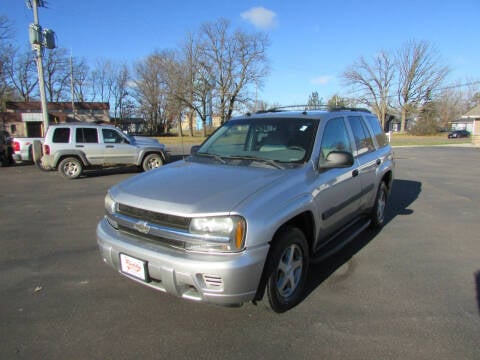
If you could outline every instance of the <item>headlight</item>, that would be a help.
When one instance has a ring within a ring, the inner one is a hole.
[[[222,216],[218,217],[212,217],[192,218],[189,230],[192,234],[202,235],[203,240],[188,241],[185,245],[186,250],[196,251],[229,252],[237,252],[243,250],[244,246],[246,230],[246,222],[241,216]]]
[[[108,214],[112,214],[116,212],[117,208],[117,203],[114,201],[109,192],[108,191],[105,197],[105,209],[107,213]]]

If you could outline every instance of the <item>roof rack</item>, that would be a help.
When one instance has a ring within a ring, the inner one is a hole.
[[[288,105],[286,106],[280,106],[272,108],[265,110],[260,110],[255,112],[255,114],[261,114],[273,112],[292,111],[303,111],[305,114],[309,111],[316,111],[320,110],[333,112],[336,111],[351,111],[366,112],[371,113],[371,111],[365,108],[347,107],[330,107],[327,105]],[[252,114],[248,111],[247,116],[249,116]]]

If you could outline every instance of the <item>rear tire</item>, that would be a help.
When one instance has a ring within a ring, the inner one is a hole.
[[[67,179],[75,179],[79,177],[82,173],[83,171],[83,166],[81,162],[78,158],[73,157],[69,157],[64,159],[60,162],[58,166],[58,170],[60,174],[63,177]]]
[[[308,244],[304,234],[300,229],[293,227],[285,227],[274,239],[267,264],[269,273],[266,287],[269,306],[275,312],[282,313],[297,305],[301,301],[307,277],[309,264],[309,255]]]
[[[385,221],[385,214],[388,194],[388,190],[386,185],[382,180],[382,182],[378,189],[375,201],[375,204],[371,214],[371,227],[379,229],[384,225]]]

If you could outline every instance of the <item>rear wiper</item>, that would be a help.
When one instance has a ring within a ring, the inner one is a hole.
[[[198,152],[194,155],[206,156],[207,157],[211,157],[218,161],[219,162],[223,164],[226,164],[226,161],[221,157],[219,155],[205,152]]]
[[[284,169],[284,167],[282,166],[277,162],[273,160],[252,156],[244,155],[246,156],[229,156],[226,158],[231,159],[248,160],[260,162],[270,165],[278,169]]]

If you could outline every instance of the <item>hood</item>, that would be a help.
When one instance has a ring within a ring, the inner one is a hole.
[[[163,145],[159,143],[157,139],[147,137],[137,136],[132,136],[129,138],[133,138],[135,144],[140,145],[157,145],[155,146]]]
[[[129,179],[111,189],[111,193],[115,200],[136,207],[140,207],[151,211],[162,212],[183,216],[196,215],[206,215],[216,213],[228,213],[236,208],[241,202],[275,182],[285,175],[285,171],[277,169],[197,163],[185,161],[179,161],[174,163],[152,170]]]

